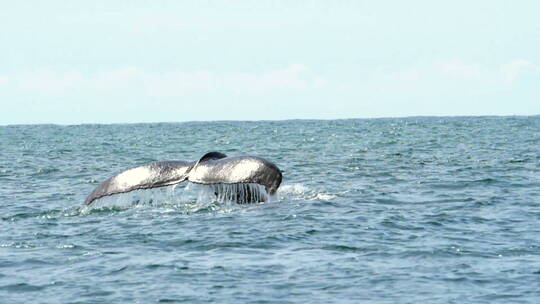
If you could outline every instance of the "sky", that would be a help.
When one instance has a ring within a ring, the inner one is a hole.
[[[62,124],[163,122],[226,120],[325,119],[424,116],[487,115],[539,115],[540,109],[540,1],[416,1],[209,1],[99,1],[3,1],[0,17],[0,125],[49,123]]]

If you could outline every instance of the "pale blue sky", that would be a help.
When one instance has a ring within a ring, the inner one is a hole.
[[[540,1],[196,1],[132,1],[7,1],[0,12],[0,124],[37,123],[103,123],[213,120],[314,119],[385,117],[428,115],[540,115]]]

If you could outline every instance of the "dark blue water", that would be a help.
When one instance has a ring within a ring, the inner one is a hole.
[[[241,122],[204,122],[161,124],[57,126],[53,125],[0,126],[0,303],[419,303],[540,303],[540,117],[423,118],[319,121]],[[125,193],[95,208],[81,208],[84,198],[100,182],[121,169],[156,160],[195,160],[208,151],[220,151],[230,155],[252,154],[268,158],[281,168],[285,179],[274,201],[250,205],[197,201],[183,185],[143,193],[153,200],[136,203]]]

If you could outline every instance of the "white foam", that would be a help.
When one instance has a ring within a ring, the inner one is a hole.
[[[278,189],[278,195],[280,199],[293,200],[322,200],[327,201],[336,198],[336,195],[328,193],[316,191],[302,184],[296,183],[297,184],[283,185]]]
[[[307,187],[301,184],[292,184],[290,185],[283,185],[278,189],[278,193],[281,194],[286,194],[301,195],[310,192],[311,190]]]

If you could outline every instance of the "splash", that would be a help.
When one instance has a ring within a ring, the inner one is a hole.
[[[336,198],[335,194],[328,193],[316,190],[299,183],[287,185],[282,185],[278,190],[278,195],[280,199],[285,200],[305,200],[310,201],[317,200],[328,201]]]
[[[239,183],[235,184],[214,184],[208,185],[217,197],[217,201],[222,202],[232,201],[241,204],[253,203],[262,202],[266,202],[270,200],[269,196],[264,187],[264,186],[254,183]]]
[[[89,206],[83,206],[83,213],[106,209],[111,210],[120,210],[138,208],[158,207],[164,210],[187,213],[206,211],[226,210],[230,211],[244,204],[248,204],[271,201],[272,197],[267,192],[264,186],[253,183],[221,184],[205,184],[187,183],[184,185],[175,185],[167,187],[152,189],[138,190],[127,193],[104,197],[97,200]]]

